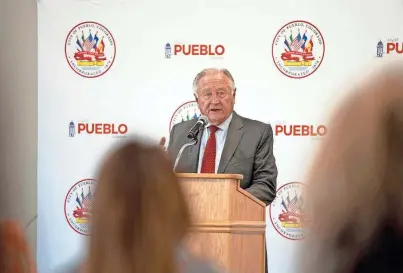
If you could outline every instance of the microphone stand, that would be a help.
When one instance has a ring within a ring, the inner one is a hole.
[[[175,162],[173,169],[173,171],[174,173],[179,162],[181,156],[184,150],[188,147],[194,145],[196,145],[198,141],[196,136],[192,141],[183,145],[179,151],[177,156]]]

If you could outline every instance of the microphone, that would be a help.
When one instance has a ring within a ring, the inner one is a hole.
[[[184,144],[181,148],[178,153],[174,164],[173,171],[175,172],[182,154],[185,149],[190,146],[195,145],[196,145],[198,141],[197,137],[199,133],[201,128],[203,128],[207,124],[208,120],[206,116],[201,115],[198,119],[197,123],[191,128],[187,135],[187,138],[191,139],[191,142],[187,143]]]
[[[173,171],[175,172],[177,167],[182,154],[185,149],[190,146],[195,145],[197,144],[198,140],[199,139],[195,138],[190,141],[192,142],[186,143],[181,147],[181,148],[178,153],[174,164]]]
[[[201,128],[205,128],[204,127],[208,122],[207,116],[201,115],[198,119],[197,123],[191,128],[187,135],[187,139],[188,138],[193,140],[196,139],[198,135]]]

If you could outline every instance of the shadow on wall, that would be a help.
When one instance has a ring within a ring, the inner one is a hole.
[[[0,176],[0,218],[12,218],[19,221],[22,228],[26,228],[26,236],[36,257],[36,230],[37,196],[37,60],[37,2],[33,0],[13,0],[11,1],[0,1],[0,33],[2,49],[0,53]],[[20,20],[22,14],[25,20]]]

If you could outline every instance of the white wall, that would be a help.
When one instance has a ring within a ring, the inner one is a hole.
[[[35,216],[37,211],[37,126],[37,8],[36,0],[0,0],[0,7],[0,129],[0,218],[12,218],[18,220],[24,228]],[[36,220],[25,230],[33,252],[36,253]]]

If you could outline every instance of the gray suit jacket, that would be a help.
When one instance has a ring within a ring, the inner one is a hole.
[[[241,182],[241,187],[268,205],[273,201],[276,195],[276,189],[277,169],[273,152],[273,132],[272,127],[268,124],[242,117],[233,111],[233,116],[229,127],[225,144],[220,163],[218,169],[217,173],[225,173],[242,174],[244,178]],[[171,131],[168,149],[168,153],[174,162],[177,155],[181,147],[188,142],[187,133],[198,120],[194,119],[174,125]],[[197,173],[199,155],[202,131],[198,137],[199,141],[196,145],[188,147],[183,153],[177,168],[176,172]]]

